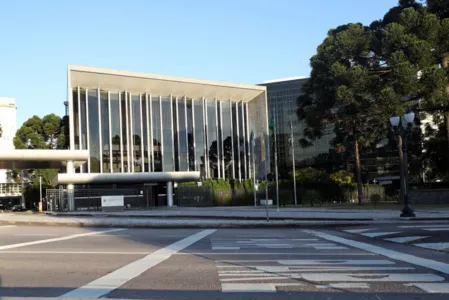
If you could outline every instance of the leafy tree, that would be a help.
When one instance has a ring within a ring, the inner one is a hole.
[[[341,170],[334,173],[330,174],[330,180],[336,183],[341,184],[350,184],[353,182],[354,178],[354,174],[348,171],[344,170]]]
[[[41,118],[35,115],[24,122],[22,126],[17,131],[13,141],[16,149],[61,149],[65,144],[64,127],[64,123],[62,119],[54,114],[49,114]]]
[[[336,136],[333,143],[339,153],[348,149],[353,149],[355,164],[355,171],[357,182],[359,204],[362,200],[362,187],[360,157],[360,149],[368,147],[377,140],[380,133],[385,130],[385,116],[378,112],[384,112],[385,107],[377,106],[373,92],[378,90],[382,70],[379,62],[373,52],[373,42],[375,36],[370,29],[359,24],[348,24],[329,31],[327,37],[317,49],[317,54],[310,59],[312,68],[310,80],[303,87],[304,94],[298,98],[298,117],[305,122],[307,126],[304,131],[304,138],[300,141],[303,146],[308,146],[313,141],[323,136],[326,130],[333,127]],[[380,96],[387,97],[382,92]]]

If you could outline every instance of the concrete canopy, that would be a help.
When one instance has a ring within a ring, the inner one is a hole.
[[[200,179],[200,172],[191,172],[151,172],[129,173],[59,173],[56,180],[58,184],[92,184],[107,183],[111,184],[120,183],[142,183],[165,182],[177,182],[196,181]]]
[[[230,99],[236,101],[248,102],[266,92],[266,87],[246,84],[238,84],[223,82],[160,75],[122,71],[90,67],[69,65],[68,68],[68,78],[70,87],[74,87],[78,86],[89,89],[97,89],[98,87],[110,91],[127,91],[133,93],[150,93],[156,95],[171,95],[175,97],[182,97],[184,96],[196,99],[200,99],[203,97],[207,99],[215,99],[225,100]]]
[[[0,154],[0,169],[11,169],[15,168],[20,169],[43,169],[52,168],[56,169],[67,166],[67,161],[73,161],[75,168],[87,162],[89,155],[88,150],[46,150],[36,149],[34,150],[23,150],[1,151]]]

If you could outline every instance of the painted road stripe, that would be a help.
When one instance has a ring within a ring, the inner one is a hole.
[[[436,250],[444,250],[448,248],[449,248],[449,243],[440,242],[438,243],[418,243],[413,245],[416,246],[429,249]]]
[[[276,292],[276,288],[278,287],[295,286],[302,286],[305,284],[301,283],[222,283],[222,292],[240,292],[238,293],[247,292]]]
[[[220,279],[221,282],[225,282],[242,281],[252,281],[271,280],[282,280],[297,279],[301,279],[301,276],[274,276],[270,277],[260,277],[240,278],[226,278]],[[253,275],[257,276],[260,274],[255,274]]]
[[[239,247],[234,247],[228,246],[230,247],[224,246],[214,246],[213,245],[212,250],[238,250],[241,248]]]
[[[423,239],[428,237],[430,236],[410,236],[406,237],[402,237],[392,238],[387,238],[383,240],[399,243],[406,243],[414,241]]]
[[[317,250],[343,250],[348,249],[347,247],[339,246],[315,246],[314,248]]]
[[[356,248],[378,254],[396,260],[420,266],[447,274],[449,274],[449,264],[444,263],[424,258],[419,257],[401,252],[396,251],[365,243],[352,240],[332,235],[311,230],[307,230],[306,232],[327,240],[350,246]]]
[[[432,225],[407,225],[397,226],[400,228],[438,228],[449,227],[449,225],[441,225],[436,224]]]
[[[16,225],[0,225],[0,229],[5,228],[9,228],[16,227]]]
[[[449,293],[449,283],[414,283],[412,284],[405,284],[405,286],[414,286],[419,288],[426,292],[431,293],[436,293],[445,294]]]
[[[366,289],[370,287],[369,284],[365,283],[351,282],[353,283],[332,283],[327,285],[323,285],[315,286],[318,288],[351,288],[362,289]]]
[[[361,235],[369,237],[376,237],[388,235],[391,235],[396,234],[401,232],[375,232],[373,233],[362,233]]]
[[[49,239],[39,240],[37,241],[27,242],[15,244],[0,246],[0,251],[29,246],[48,243],[63,241],[83,237],[111,232],[114,232],[126,230],[128,229],[112,229],[110,230],[100,231],[77,234],[61,237]]]
[[[318,271],[322,272],[343,271],[395,271],[402,270],[400,271],[410,270],[414,270],[414,267],[305,267],[289,266],[285,266],[289,269],[281,272],[318,272]],[[256,273],[265,272],[261,270],[265,267],[263,266],[216,266],[219,268],[229,268],[227,269],[222,269],[218,271],[220,274],[235,273]],[[256,270],[230,270],[228,269],[233,268],[240,269],[238,268],[251,269],[258,269]]]
[[[278,260],[278,263],[282,265],[327,265],[325,264],[334,265],[390,265],[395,264],[394,262],[387,260],[330,260],[327,259],[323,260]]]
[[[432,282],[443,281],[446,279],[435,274],[425,273],[380,273],[358,273],[360,274],[352,273],[301,273],[300,276],[302,278],[309,281],[320,282]]]
[[[213,230],[204,230],[158,250],[146,256],[112,272],[98,279],[91,282],[84,286],[69,292],[61,296],[63,298],[98,298],[109,293],[129,281],[137,277],[151,268],[168,259],[174,254],[188,247],[216,231],[215,229]]]
[[[0,253],[17,254],[62,254],[81,255],[85,255],[83,254],[90,255],[94,254],[103,255],[147,255],[150,253],[149,251],[145,252],[112,252],[90,251],[25,251],[16,250],[12,251],[0,251]]]
[[[209,256],[224,255],[238,255],[265,256],[269,255],[286,256],[329,256],[329,252],[325,253],[320,252],[310,253],[286,252],[240,252],[236,253],[220,252],[183,252],[181,253],[176,253],[176,255],[205,255]],[[373,256],[376,254],[358,252],[356,253],[352,252],[345,253],[347,252],[336,252],[331,254],[334,256]],[[270,261],[276,261],[275,259]],[[258,248],[261,250],[263,248]],[[268,260],[263,260],[266,261]]]
[[[449,231],[449,228],[426,228],[423,230],[430,231]]]
[[[360,233],[372,230],[376,230],[376,228],[366,228],[364,229],[356,229],[344,230],[345,232],[352,233]]]

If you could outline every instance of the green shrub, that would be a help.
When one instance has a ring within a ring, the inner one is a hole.
[[[374,204],[374,206],[378,206],[377,205],[382,199],[380,195],[378,194],[374,194],[370,195],[370,202]]]
[[[322,202],[322,199],[319,191],[315,190],[306,190],[303,195],[303,204],[310,204],[310,206],[319,205],[321,206]]]

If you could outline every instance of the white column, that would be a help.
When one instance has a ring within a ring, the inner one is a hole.
[[[171,182],[167,182],[166,189],[167,189],[166,193],[167,197],[167,205],[168,207],[172,207],[173,205],[173,183]]]
[[[69,184],[67,185],[68,201],[68,210],[70,211],[74,211],[75,209],[74,189],[74,185],[73,184]],[[73,161],[67,161],[66,172],[69,174],[74,173],[74,170]]]

